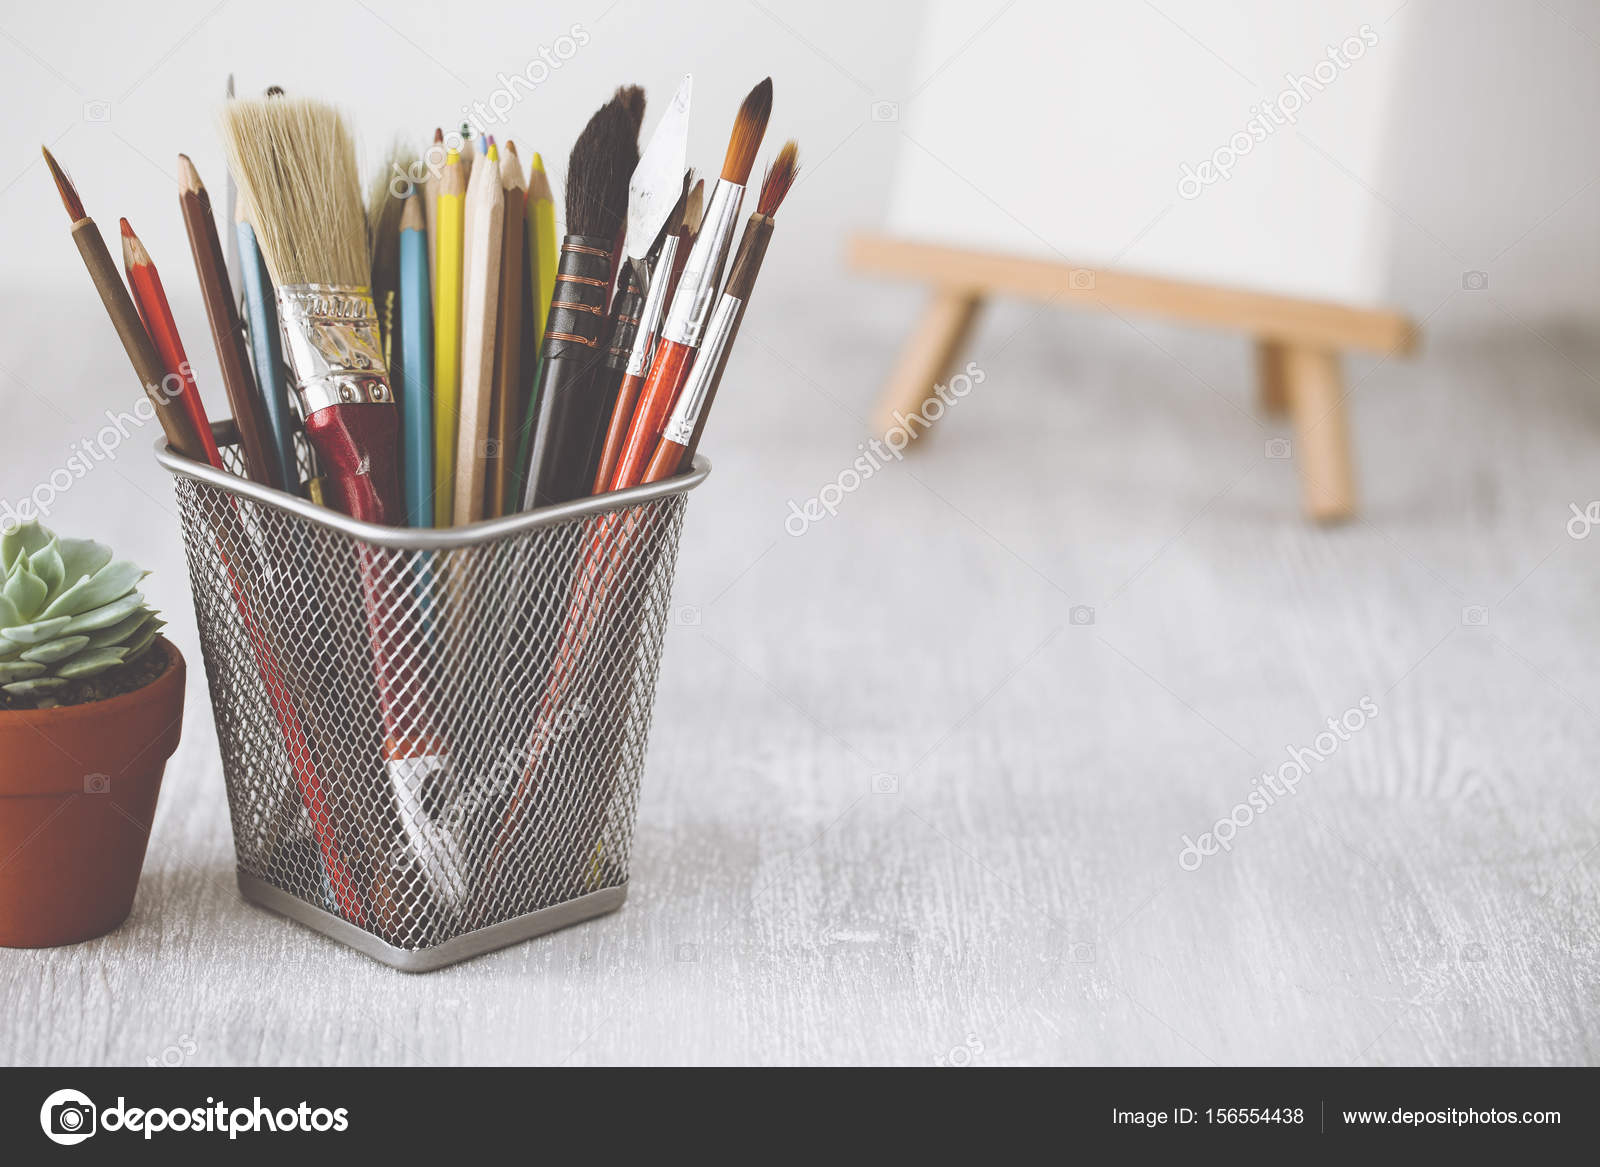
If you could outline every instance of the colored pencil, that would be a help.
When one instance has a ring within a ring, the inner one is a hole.
[[[433,303],[435,318],[434,343],[434,510],[436,526],[450,526],[454,513],[455,461],[459,406],[461,352],[464,201],[466,186],[466,169],[459,152],[450,151],[440,180],[437,204],[437,295]]]
[[[407,200],[401,217],[399,279],[400,331],[404,348],[404,380],[397,395],[402,417],[402,462],[407,521],[413,528],[434,526],[433,361],[432,342],[433,324],[427,264],[429,250],[423,210],[427,198],[420,191]]]
[[[294,439],[295,424],[284,374],[282,346],[274,291],[253,228],[246,218],[244,203],[238,202],[235,229],[238,250],[240,283],[249,323],[250,342],[257,382],[269,422],[271,437],[268,453],[276,458],[287,491],[299,494],[299,472]]]
[[[498,149],[491,139],[476,166],[467,190],[464,235],[461,379],[455,470],[455,485],[452,511],[456,525],[465,525],[483,517],[486,488],[494,374],[505,200]]]

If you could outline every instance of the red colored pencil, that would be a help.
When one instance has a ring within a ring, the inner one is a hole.
[[[120,222],[124,263],[132,296],[146,330],[160,357],[168,377],[163,391],[172,392],[175,385],[180,405],[191,420],[200,438],[206,460],[215,468],[223,468],[222,458],[211,431],[205,410],[158,272],[145,248],[125,217]]]

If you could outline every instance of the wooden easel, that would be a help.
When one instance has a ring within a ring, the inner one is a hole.
[[[858,270],[921,281],[934,287],[933,297],[906,343],[881,398],[880,420],[885,430],[895,424],[895,413],[907,416],[922,409],[952,365],[986,296],[1007,295],[1057,302],[1066,307],[1102,307],[1173,318],[1247,333],[1255,340],[1260,408],[1271,416],[1289,415],[1293,429],[1292,454],[1299,468],[1306,514],[1317,521],[1338,521],[1355,515],[1356,503],[1340,357],[1347,349],[1402,356],[1414,351],[1419,337],[1415,324],[1402,314],[1223,288],[1105,270],[1075,268],[1056,262],[970,251],[878,236],[853,239],[848,259]]]

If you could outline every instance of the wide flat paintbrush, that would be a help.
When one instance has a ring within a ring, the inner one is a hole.
[[[756,210],[750,217],[703,347],[644,477],[645,482],[660,481],[687,468],[694,457],[775,227],[775,214],[798,174],[797,142],[787,141],[764,176]]]
[[[587,494],[606,419],[605,402],[592,392],[594,376],[606,354],[601,343],[612,278],[614,253],[627,205],[627,185],[638,158],[636,121],[631,107],[643,100],[624,88],[593,116],[572,150],[566,189],[568,233],[563,241],[536,392],[536,415],[525,478],[523,509],[563,502]]]
[[[308,436],[328,477],[331,500],[341,511],[368,522],[402,526],[405,520],[397,471],[398,418],[377,335],[376,312],[367,286],[368,256],[354,146],[343,120],[331,106],[300,99],[230,102],[223,114],[223,135],[242,196],[249,200],[263,254],[276,284],[280,319]],[[426,655],[417,652],[409,587],[394,587],[392,564],[382,552],[361,543],[357,553],[384,726],[386,767],[401,821],[434,893],[448,906],[464,894],[463,874],[447,830],[434,823],[438,794],[449,782],[449,760],[423,700],[430,694]]]
[[[613,491],[640,483],[703,337],[726,259],[746,184],[772,108],[772,82],[767,77],[747,96],[738,113],[721,173],[709,199],[701,231],[692,248],[662,330],[662,340],[656,352],[610,486]]]

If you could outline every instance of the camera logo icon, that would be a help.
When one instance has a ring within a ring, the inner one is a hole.
[[[111,104],[105,100],[95,99],[84,103],[82,111],[83,120],[92,123],[104,123],[111,120]]]
[[[1487,607],[1480,605],[1470,605],[1463,608],[1461,612],[1461,622],[1463,626],[1472,627],[1483,627],[1489,624],[1489,612]]]
[[[899,779],[897,775],[885,772],[873,775],[871,782],[871,789],[874,794],[894,794],[899,792]]]
[[[1086,605],[1076,605],[1069,609],[1069,623],[1075,626],[1089,626],[1096,624],[1096,614],[1094,608]]]
[[[880,100],[872,103],[870,107],[870,117],[873,122],[894,122],[899,120],[900,107],[897,103],[885,100]]]
[[[1462,276],[1462,290],[1473,291],[1486,290],[1489,285],[1489,278],[1488,273],[1479,270],[1465,271]]]
[[[487,459],[498,458],[502,456],[502,443],[500,439],[490,438],[481,440],[478,444],[480,456]]]
[[[41,1126],[46,1136],[59,1145],[75,1145],[95,1135],[97,1127],[97,1110],[94,1103],[83,1093],[72,1089],[62,1089],[54,1092],[45,1099],[40,1112]]]
[[[1292,447],[1290,441],[1284,438],[1272,438],[1266,440],[1264,448],[1265,456],[1268,460],[1286,460],[1292,457]]]
[[[88,794],[104,794],[110,792],[110,779],[108,774],[97,772],[86,774],[84,780],[84,792]]]
[[[702,623],[700,607],[689,605],[679,606],[675,613],[675,622],[682,626],[696,627]]]
[[[1072,268],[1069,273],[1069,285],[1072,291],[1086,291],[1093,290],[1096,286],[1096,278],[1094,270],[1083,268]]]

